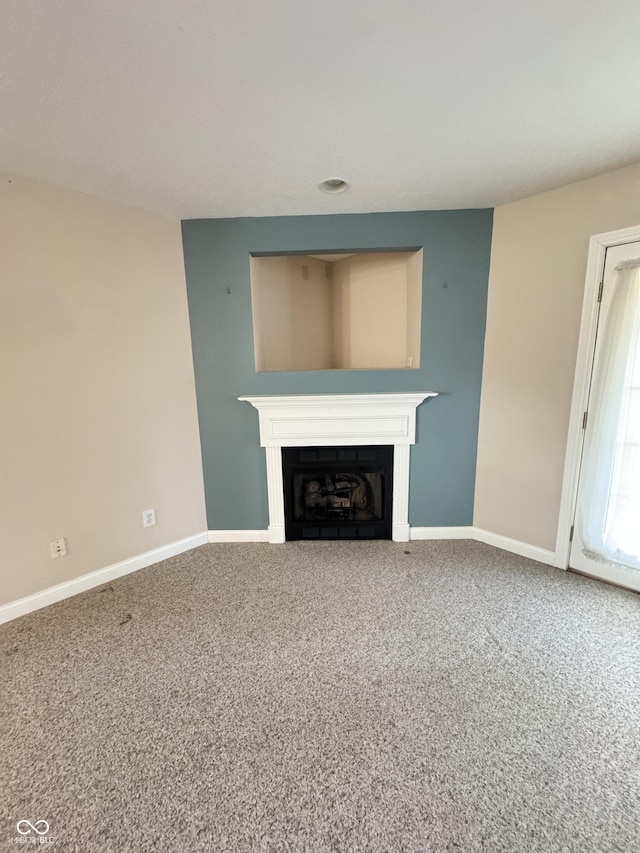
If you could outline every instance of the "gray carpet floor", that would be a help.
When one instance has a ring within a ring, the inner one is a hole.
[[[640,596],[522,559],[476,542],[314,543],[207,545],[0,627],[2,727],[2,812],[0,849],[17,850],[17,820],[48,820],[54,849],[74,851],[472,851],[640,851]]]

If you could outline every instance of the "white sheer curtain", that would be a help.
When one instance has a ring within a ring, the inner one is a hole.
[[[589,408],[589,422],[586,436],[581,473],[580,496],[577,522],[585,554],[590,558],[640,569],[640,258],[619,263],[609,314],[603,330],[599,332],[598,355],[594,370]]]

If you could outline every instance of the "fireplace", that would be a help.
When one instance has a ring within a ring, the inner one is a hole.
[[[393,446],[338,446],[334,447],[284,447],[282,451],[285,527],[286,539],[391,539],[393,456]]]
[[[416,442],[416,408],[428,398],[437,397],[437,392],[395,393],[371,394],[286,395],[239,397],[239,401],[248,402],[258,410],[260,444],[265,448],[269,518],[268,541],[275,544],[285,542],[285,497],[283,456],[290,449],[327,452],[336,450],[349,451],[373,447],[386,448],[392,454],[386,466],[383,489],[384,499],[390,501],[390,510],[385,512],[384,518],[391,523],[391,538],[395,541],[408,541],[410,534],[408,515],[409,501],[410,447]],[[318,491],[326,489],[320,497],[328,497],[335,486],[335,475],[350,473],[346,468],[335,468],[334,486],[323,485],[319,468],[316,476],[308,478],[318,482]],[[377,487],[374,479],[365,478],[375,497]],[[303,517],[302,524],[320,529],[320,523],[310,524],[311,519]],[[349,459],[323,460],[342,464],[355,461]],[[300,460],[312,467],[319,459]],[[380,523],[374,519],[365,519],[373,526]],[[370,538],[361,534],[356,538]],[[339,530],[338,524],[329,525]],[[349,493],[348,486],[342,489]]]

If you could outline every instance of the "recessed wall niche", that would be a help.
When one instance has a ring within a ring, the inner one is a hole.
[[[404,251],[265,255],[252,254],[250,262],[255,364],[257,372],[347,369],[417,369],[420,363],[422,274],[422,249]]]

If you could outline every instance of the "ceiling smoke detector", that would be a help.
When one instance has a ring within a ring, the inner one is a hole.
[[[334,194],[343,192],[348,188],[348,184],[345,180],[337,178],[330,178],[318,184],[319,189],[324,192]]]

